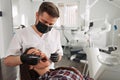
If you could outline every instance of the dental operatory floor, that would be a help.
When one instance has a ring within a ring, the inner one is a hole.
[[[83,70],[85,64],[84,64],[80,62],[73,61],[69,59],[70,55],[69,51],[64,51],[64,56],[63,56],[61,61],[57,63],[55,63],[55,67],[74,67],[78,69],[82,74]]]

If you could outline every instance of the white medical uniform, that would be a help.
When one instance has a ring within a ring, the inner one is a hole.
[[[6,56],[11,55],[21,55],[22,53],[21,54],[20,50],[22,47],[22,52],[24,52],[26,48],[33,47],[35,47],[45,53],[48,58],[50,57],[50,54],[56,52],[58,49],[58,53],[61,55],[63,55],[63,51],[61,46],[60,35],[59,31],[58,31],[53,28],[49,32],[42,35],[42,37],[41,37],[34,31],[32,27],[28,27],[21,30],[18,30],[15,34],[11,42],[7,52]],[[54,64],[52,63],[50,67],[51,68],[53,69],[54,68]]]

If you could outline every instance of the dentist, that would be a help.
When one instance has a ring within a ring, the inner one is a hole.
[[[59,11],[55,4],[54,4],[51,2],[43,2],[40,6],[38,12],[36,12],[36,20],[35,24],[30,27],[27,27],[21,30],[18,30],[11,41],[11,42],[5,57],[4,59],[4,63],[8,66],[15,66],[19,65],[23,63],[27,63],[31,65],[36,65],[39,58],[34,55],[25,55],[24,57],[23,53],[25,50],[26,49],[30,47],[36,47],[47,55],[48,58],[51,59],[52,63],[51,64],[49,67],[51,69],[55,68],[54,67],[54,63],[53,62],[57,62],[60,61],[63,55],[63,51],[61,45],[60,37],[60,33],[54,28],[53,27],[53,26],[59,17]],[[52,57],[51,55],[52,53]]]

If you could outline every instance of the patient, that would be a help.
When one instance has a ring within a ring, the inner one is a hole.
[[[45,54],[39,50],[33,47],[32,47],[28,49],[27,49],[24,54],[33,54],[33,53],[40,56],[41,58],[38,64],[36,65],[30,65],[24,64],[20,65],[20,72],[21,80],[83,80],[83,77],[80,72],[76,69],[72,67],[60,67],[53,70],[50,70],[48,66],[51,64],[51,61],[47,58]]]

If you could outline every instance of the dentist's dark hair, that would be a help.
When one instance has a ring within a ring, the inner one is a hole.
[[[55,17],[58,18],[59,16],[59,11],[56,5],[51,2],[43,2],[40,6],[38,12],[40,15],[44,12],[47,12],[51,17]]]

